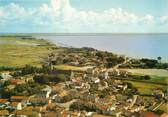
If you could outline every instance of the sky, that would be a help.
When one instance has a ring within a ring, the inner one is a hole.
[[[0,0],[0,33],[168,33],[168,0]]]

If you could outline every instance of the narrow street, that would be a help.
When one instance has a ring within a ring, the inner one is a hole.
[[[61,107],[63,107],[67,109],[65,110],[69,110],[70,105],[76,101],[76,99],[74,99],[70,101],[65,103],[55,103],[58,105]]]

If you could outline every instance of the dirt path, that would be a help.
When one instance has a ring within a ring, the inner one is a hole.
[[[61,107],[63,107],[67,109],[65,110],[69,110],[70,105],[76,101],[76,99],[74,99],[70,101],[65,103],[55,103],[58,105]]]

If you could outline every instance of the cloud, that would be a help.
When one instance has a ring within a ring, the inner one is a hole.
[[[145,15],[142,19],[142,21],[148,24],[152,24],[155,23],[155,17],[149,14],[147,15]]]
[[[72,31],[72,29],[76,31],[87,31],[89,28],[89,31],[99,31],[101,32],[107,29],[110,31],[121,31],[123,27],[124,30],[128,31],[129,29],[128,24],[131,28],[131,25],[153,25],[155,22],[155,17],[149,14],[142,16],[140,16],[134,13],[130,12],[127,11],[121,8],[113,8],[105,10],[101,12],[89,11],[82,11],[75,9],[77,8],[72,7],[69,0],[52,0],[52,5],[54,9],[55,7],[55,12],[57,13],[59,12],[61,18],[62,24],[62,28],[67,31]],[[128,29],[124,29],[127,25]]]
[[[0,10],[0,17],[3,17],[4,14],[1,8]]]
[[[61,0],[51,0],[51,5],[54,9],[55,11],[60,10],[61,6],[62,5]]]
[[[31,13],[28,11],[24,9],[26,8],[19,6],[20,5],[14,3],[10,3],[9,5],[4,6],[0,6],[0,20],[1,24],[0,25],[10,24],[12,23],[21,22],[23,21],[30,16],[31,16]]]
[[[168,16],[163,16],[160,18],[161,22],[162,23],[168,23]]]
[[[19,5],[15,3],[11,3],[5,6],[0,6],[0,25],[16,24],[20,25],[21,24],[30,25],[30,23],[32,27],[44,26],[47,28],[44,30],[50,30],[51,26],[54,33],[55,32],[116,32],[139,31],[143,31],[147,26],[147,29],[154,28],[152,31],[156,29],[157,25],[158,22],[167,23],[168,21],[168,16],[163,16],[159,18],[159,21],[156,20],[157,18],[150,14],[143,15],[139,15],[121,8],[112,8],[102,11],[97,12],[95,11],[89,11],[79,10],[72,6],[70,2],[70,0],[51,0],[50,4],[42,4],[40,7],[36,8],[29,9]]]

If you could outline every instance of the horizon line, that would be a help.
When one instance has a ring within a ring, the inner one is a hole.
[[[14,36],[18,34],[19,35],[38,35],[36,34],[43,35],[43,34],[46,35],[48,34],[51,35],[66,36],[85,36],[86,35],[91,36],[95,36],[99,35],[97,36],[106,35],[168,35],[168,31],[167,33],[47,33],[43,32],[45,33],[41,32],[43,33],[0,33],[0,37],[1,35],[8,36]]]

